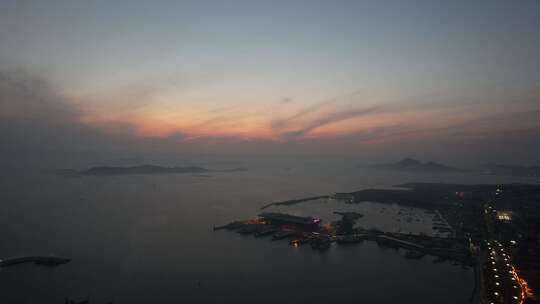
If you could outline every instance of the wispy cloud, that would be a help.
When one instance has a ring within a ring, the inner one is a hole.
[[[230,105],[232,106],[227,106],[215,108],[203,112],[203,114],[218,114],[232,111],[237,109],[240,107],[237,105]]]
[[[347,109],[339,111],[329,113],[321,115],[314,119],[310,121],[300,129],[283,133],[282,137],[286,139],[294,139],[303,137],[315,129],[326,125],[350,119],[368,115],[376,112],[380,108],[376,106],[371,107]]]
[[[515,112],[471,118],[449,124],[438,125],[434,124],[416,124],[411,122],[406,124],[402,123],[380,126],[362,130],[341,136],[343,140],[359,143],[381,143],[389,140],[393,143],[397,143],[405,141],[412,142],[426,140],[435,140],[445,142],[477,142],[474,144],[480,144],[484,141],[492,140],[496,139],[510,142],[520,137],[520,133],[529,137],[533,134],[540,135],[540,122],[537,117],[540,117],[540,110],[535,110],[528,112]],[[537,137],[537,141],[540,142],[540,138]]]
[[[294,114],[288,117],[275,119],[271,121],[271,127],[274,129],[280,129],[285,128],[294,123],[298,120],[306,116],[314,113],[325,107],[329,106],[336,103],[341,102],[345,99],[356,96],[360,93],[354,92],[352,93],[335,97],[330,99],[319,102],[313,105],[308,106],[301,109]]]
[[[403,153],[401,146],[408,146],[410,153],[432,150],[443,151],[467,150],[472,146],[484,155],[501,155],[503,149],[509,155],[532,155],[540,150],[540,109],[537,103],[529,103],[518,109],[512,105],[512,113],[503,107],[491,108],[485,103],[478,105],[463,102],[451,107],[448,103],[408,102],[365,103],[358,93],[341,96],[300,109],[295,113],[280,120],[271,120],[271,108],[263,106],[226,106],[198,113],[198,119],[192,127],[178,128],[165,137],[140,135],[137,131],[140,126],[119,120],[82,123],[86,113],[68,98],[60,93],[45,80],[22,72],[4,72],[0,71],[0,142],[5,149],[0,149],[0,164],[11,162],[25,152],[37,162],[52,150],[64,153],[92,151],[93,155],[115,151],[127,151],[131,153],[145,151],[187,151],[196,153],[210,149],[218,153],[228,151],[236,153],[274,153],[278,155],[292,152],[317,154],[332,153],[355,153],[359,155],[369,149],[375,153]],[[341,132],[337,124],[341,122],[347,129]],[[336,152],[335,147],[342,147],[344,152]],[[66,161],[64,157],[59,157],[60,162]],[[399,143],[400,150],[393,149]],[[290,105],[279,105],[286,109]]]

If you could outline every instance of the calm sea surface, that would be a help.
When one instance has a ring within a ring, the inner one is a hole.
[[[322,165],[315,163],[283,163],[239,164],[250,167],[248,172],[225,173],[202,175],[153,175],[69,178],[40,173],[1,176],[0,211],[0,258],[24,255],[57,255],[73,258],[71,263],[54,268],[21,265],[0,270],[0,303],[63,303],[65,298],[90,299],[92,303],[249,303],[397,303],[467,303],[473,287],[473,272],[447,263],[433,264],[431,256],[416,260],[406,260],[401,251],[380,248],[370,242],[352,246],[341,247],[334,244],[327,252],[313,252],[309,246],[294,248],[285,241],[273,242],[268,238],[256,238],[225,231],[212,232],[212,226],[255,216],[264,204],[274,201],[374,187],[386,187],[399,183],[418,181],[474,183],[481,182],[508,182],[504,178],[488,176],[405,174],[361,170],[345,164]],[[327,201],[290,207],[290,212],[302,214],[311,213],[331,221],[331,212],[357,208],[367,216],[359,221],[360,225],[390,230],[421,232],[429,226],[430,217],[423,218],[421,210],[406,210],[415,218],[410,225],[396,220],[401,207],[368,203],[352,207],[338,201]],[[287,207],[279,207],[280,211],[288,212]]]

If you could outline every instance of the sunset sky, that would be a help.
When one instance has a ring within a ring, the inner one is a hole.
[[[85,130],[71,135],[84,142],[85,137],[129,137],[130,143],[167,142],[163,149],[198,151],[210,145],[217,152],[329,153],[342,154],[380,153],[397,157],[396,144],[408,155],[419,154],[436,159],[452,159],[441,154],[446,151],[459,155],[473,151],[476,159],[522,161],[529,164],[540,160],[540,1],[148,1],[6,1],[0,2],[0,119],[3,127],[2,140],[16,151],[16,145],[36,145],[60,138],[64,128]],[[32,128],[44,129],[43,138],[33,138],[29,144],[14,134],[22,129],[33,136]]]

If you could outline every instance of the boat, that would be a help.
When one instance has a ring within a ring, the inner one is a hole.
[[[290,245],[295,246],[293,247],[297,247],[302,244],[308,241],[306,240],[308,239],[294,239],[290,241]]]

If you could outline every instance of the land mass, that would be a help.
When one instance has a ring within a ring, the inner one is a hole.
[[[322,225],[320,218],[273,212],[263,212],[256,218],[245,221],[235,221],[226,225],[214,227],[214,230],[234,230],[243,235],[253,234],[257,237],[272,236],[272,241],[287,239],[293,247],[310,244],[312,249],[322,251],[329,249],[333,242],[343,245],[372,241],[381,247],[407,250],[403,257],[410,259],[420,259],[425,255],[434,256],[433,264],[451,260],[453,265],[461,265],[466,268],[470,266],[474,268],[475,283],[470,302],[485,303],[536,303],[533,291],[540,290],[540,276],[538,272],[540,245],[540,185],[515,183],[505,184],[477,184],[407,183],[398,185],[393,189],[367,189],[345,193],[336,193],[330,197],[348,204],[369,201],[425,208],[424,213],[432,215],[432,235],[385,231],[355,227],[355,221],[364,216],[359,213],[334,211],[342,219]],[[274,203],[269,205],[291,205],[310,201],[327,196],[315,196]]]
[[[122,167],[110,166],[99,166],[80,171],[74,170],[59,170],[55,171],[56,174],[65,175],[75,175],[98,176],[130,175],[149,174],[175,174],[198,173],[227,172],[234,172],[247,171],[247,168],[216,169],[208,169],[203,167],[193,166],[188,166],[182,167],[178,166],[172,167],[168,167],[153,165],[143,165],[139,166]]]
[[[358,203],[366,201],[371,201],[383,203],[394,203],[402,205],[416,206],[430,209],[439,207],[458,197],[462,200],[473,202],[482,201],[486,199],[485,193],[493,193],[496,189],[501,188],[507,189],[504,193],[499,193],[500,197],[506,197],[506,208],[516,209],[530,202],[524,202],[518,198],[528,197],[540,200],[540,185],[514,183],[501,185],[479,184],[466,185],[460,184],[432,183],[406,183],[393,186],[402,189],[366,189],[358,191],[346,193],[336,193],[333,198],[344,199],[351,203]]]

